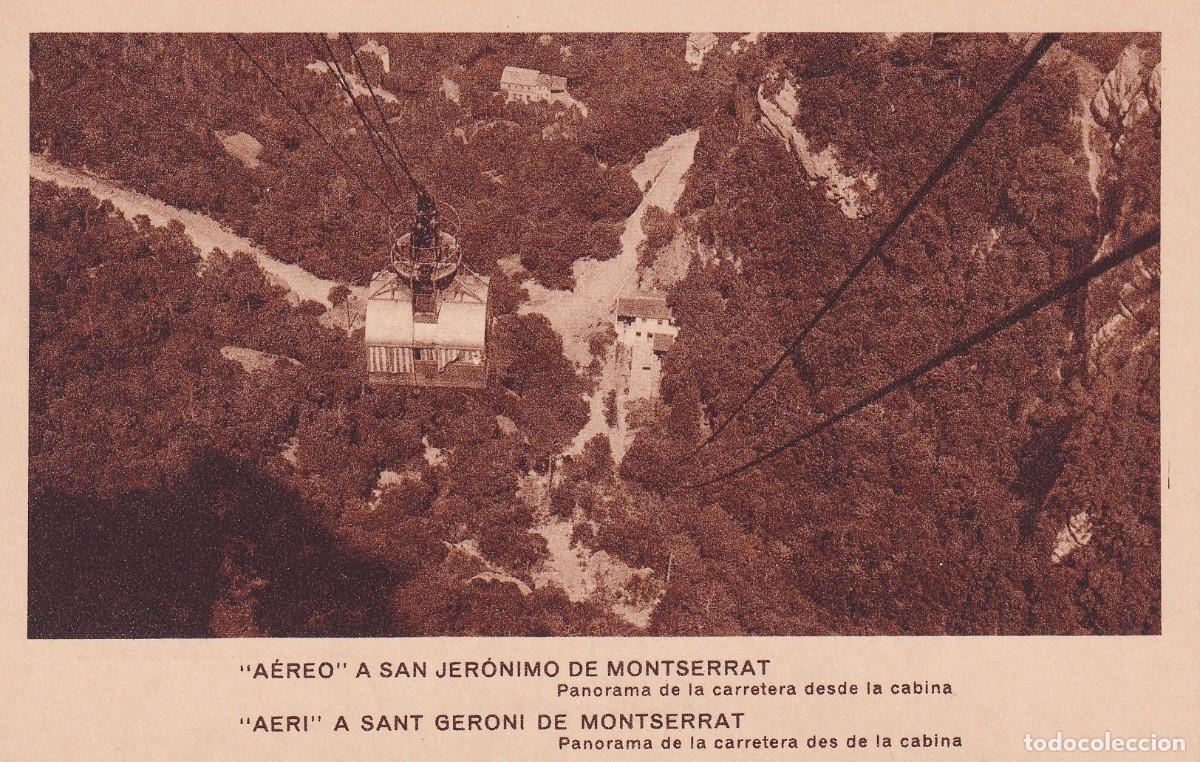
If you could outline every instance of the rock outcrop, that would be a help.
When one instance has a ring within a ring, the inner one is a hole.
[[[758,32],[750,32],[735,40],[731,43],[730,48],[732,53],[739,53],[758,43],[764,35],[764,33]]]
[[[221,348],[221,353],[224,358],[237,363],[247,372],[268,371],[275,369],[281,361],[292,366],[299,366],[303,364],[293,358],[238,346],[227,345]]]
[[[1119,240],[1142,232],[1138,218],[1158,204],[1157,196],[1148,198],[1149,188],[1139,181],[1134,164],[1143,159],[1149,143],[1156,143],[1161,101],[1161,70],[1156,54],[1134,44],[1126,47],[1091,99],[1082,124],[1086,144],[1095,155],[1088,158],[1097,163],[1098,246],[1094,256],[1103,256]],[[1137,352],[1158,338],[1158,289],[1160,270],[1158,251],[1144,253],[1090,285],[1087,300],[1087,375],[1118,375]],[[1157,145],[1149,151],[1157,156]]]
[[[1136,45],[1131,45],[1123,51],[1115,67],[1107,76],[1092,101],[1092,112],[1097,122],[1111,133],[1115,132],[1119,135],[1153,104],[1157,111],[1161,106],[1158,93],[1160,85],[1159,65],[1155,65],[1149,76],[1145,73],[1144,54]]]
[[[440,90],[446,99],[457,105],[460,104],[461,96],[461,89],[458,83],[443,74],[441,82]]]
[[[1051,554],[1051,563],[1058,564],[1074,551],[1088,544],[1092,538],[1092,527],[1087,511],[1081,511],[1071,516],[1067,522],[1059,532],[1056,538],[1055,546]]]
[[[1082,150],[1089,165],[1089,179],[1096,202],[1095,233],[1089,257],[1096,259],[1150,229],[1159,219],[1158,171],[1161,75],[1156,52],[1133,45],[1124,48],[1112,70],[1104,74],[1085,62],[1076,62],[1088,68],[1079,116]],[[1091,282],[1078,297],[1078,316],[1073,322],[1071,355],[1077,359],[1075,377],[1084,385],[1093,404],[1087,416],[1098,431],[1103,431],[1107,421],[1156,377],[1159,305],[1160,254],[1154,247]],[[1107,519],[1113,509],[1100,491],[1082,512],[1078,496],[1097,488],[1087,478],[1076,474],[1061,488],[1072,497],[1072,513],[1060,505],[1060,529],[1049,552],[1051,565],[1068,565],[1068,557],[1093,540],[1094,534],[1103,542],[1113,530]],[[1148,417],[1156,414],[1147,408]]]
[[[685,45],[685,61],[690,64],[693,70],[699,70],[705,57],[717,44],[717,36],[711,32],[696,32],[688,35]]]
[[[248,168],[255,168],[261,165],[259,156],[263,148],[262,143],[252,136],[244,132],[222,132],[215,133],[215,134],[226,153],[237,159]]]
[[[863,197],[877,188],[877,177],[872,173],[857,175],[845,174],[840,165],[836,149],[829,145],[818,152],[811,148],[807,137],[795,126],[795,118],[799,111],[799,103],[792,81],[785,79],[760,85],[757,95],[762,125],[785,142],[798,160],[809,183],[823,185],[826,197],[835,203],[848,218],[857,219],[870,214],[870,208]],[[775,95],[767,95],[768,89],[778,85]]]

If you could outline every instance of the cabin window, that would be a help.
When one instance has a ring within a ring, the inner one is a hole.
[[[368,356],[368,368],[371,373],[407,373],[412,372],[412,357],[409,349],[404,347],[384,346],[370,346]]]

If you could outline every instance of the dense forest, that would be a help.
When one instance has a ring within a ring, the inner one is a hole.
[[[360,57],[372,80],[395,99],[386,101],[390,120],[409,152],[414,171],[441,200],[473,223],[465,231],[464,249],[477,270],[490,270],[497,258],[516,257],[544,284],[570,285],[570,262],[579,257],[607,258],[616,252],[618,227],[638,203],[638,191],[621,165],[696,121],[708,104],[703,80],[678,89],[670,101],[654,90],[663,78],[688,81],[675,41],[656,36],[559,36],[551,46],[524,35],[383,35],[370,36],[389,51],[386,72],[376,56]],[[32,41],[31,149],[122,181],[168,203],[210,214],[286,260],[322,276],[365,283],[389,246],[384,211],[338,163],[224,35],[36,35]],[[380,185],[384,174],[363,130],[357,130],[334,80],[305,66],[318,57],[302,35],[255,35],[244,38],[253,55],[327,136]],[[494,96],[503,66],[515,62],[564,75],[595,117],[582,119],[576,110],[554,118],[545,104],[508,104]],[[216,135],[239,132],[252,135],[263,146],[254,167],[226,153]],[[339,41],[334,51],[347,58]]]
[[[1158,253],[1153,250],[758,469],[697,491],[677,489],[749,460],[1159,222],[1158,36],[1064,35],[779,374],[708,449],[681,467],[678,460],[724,420],[1020,62],[1032,40],[1021,35],[723,35],[695,70],[683,60],[683,35],[367,35],[381,53],[361,55],[417,176],[457,217],[467,264],[492,278],[491,382],[481,393],[364,384],[363,329],[328,321],[323,304],[295,299],[245,252],[201,252],[180,226],[155,226],[83,191],[31,180],[30,313],[29,634],[38,637],[131,637],[421,635],[1143,634],[1160,632]],[[387,259],[388,214],[223,35],[47,35],[31,37],[31,153],[218,221],[276,258],[338,283],[362,286]],[[662,283],[681,332],[664,360],[660,398],[630,411],[637,431],[622,459],[602,434],[564,456],[584,425],[610,335],[595,334],[592,366],[576,367],[548,318],[527,309],[525,284],[571,289],[574,263],[618,256],[623,227],[643,198],[629,171],[671,135],[700,134],[679,204],[641,217],[640,269],[684,251],[682,277]],[[370,143],[303,35],[244,35],[247,48],[371,182],[387,187]],[[621,616],[612,596],[583,595],[544,580],[549,541],[535,527],[569,521],[571,545],[636,570],[619,599],[654,603],[645,623]],[[563,75],[583,108],[506,102],[494,92],[506,64]],[[249,134],[262,149],[240,157],[221,137]]]

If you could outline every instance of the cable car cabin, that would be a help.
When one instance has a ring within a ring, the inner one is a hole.
[[[487,383],[487,343],[490,320],[488,296],[490,278],[463,271],[454,235],[434,229],[427,246],[414,246],[408,233],[397,242],[397,250],[407,253],[393,256],[393,267],[373,276],[367,302],[365,334],[369,383],[432,387],[485,388]]]

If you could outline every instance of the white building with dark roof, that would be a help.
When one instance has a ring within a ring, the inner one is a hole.
[[[561,76],[546,74],[537,70],[511,66],[506,66],[502,72],[500,88],[508,101],[515,101],[529,102],[533,101],[554,102],[571,97],[567,93],[567,79]]]
[[[617,299],[615,314],[615,329],[624,351],[621,356],[629,357],[630,369],[628,399],[657,397],[661,374],[661,359],[672,347],[679,330],[664,295],[656,292],[637,291]]]

